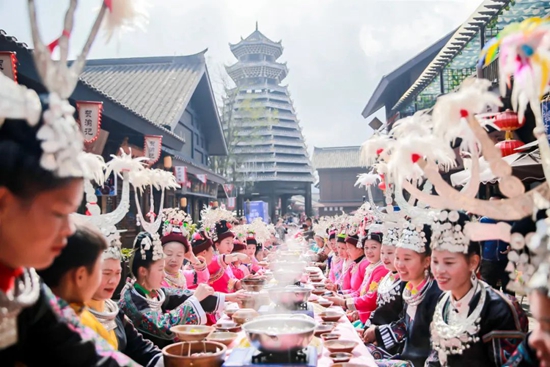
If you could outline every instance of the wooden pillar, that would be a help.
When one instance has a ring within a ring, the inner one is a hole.
[[[306,183],[304,199],[305,199],[305,211],[307,216],[310,217],[313,215],[312,206],[312,200],[311,185],[310,183]]]

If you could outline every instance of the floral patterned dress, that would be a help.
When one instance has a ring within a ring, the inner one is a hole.
[[[369,319],[371,312],[375,310],[376,308],[377,293],[378,285],[383,277],[389,272],[380,261],[379,263],[369,265],[366,269],[363,283],[360,289],[359,295],[355,297],[346,298],[346,305],[349,310],[358,311],[361,323],[365,323]]]

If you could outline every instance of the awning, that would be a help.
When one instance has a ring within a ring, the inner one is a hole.
[[[541,171],[540,156],[540,151],[537,149],[532,152],[527,153],[525,152],[516,153],[505,157],[503,159],[510,164],[513,169],[516,176],[523,180],[526,179],[536,179],[534,180],[544,179],[544,176]],[[488,164],[482,156],[479,160],[480,176],[480,181],[485,184],[498,182],[498,178],[492,173]],[[470,169],[466,169],[451,175],[451,182],[453,186],[463,186],[468,183],[471,177]],[[469,167],[471,164],[470,159],[465,158],[464,163],[465,167]]]

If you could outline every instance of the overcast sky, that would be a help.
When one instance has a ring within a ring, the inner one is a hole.
[[[104,38],[96,40],[90,58],[105,58],[194,54],[208,47],[207,58],[210,73],[216,90],[220,90],[220,71],[236,61],[229,50],[228,43],[235,43],[250,34],[258,21],[260,31],[275,41],[283,40],[284,52],[280,60],[287,63],[290,73],[283,83],[288,84],[310,152],[313,147],[359,145],[371,134],[368,122],[360,114],[381,78],[465,21],[480,4],[482,0],[403,0],[399,1],[387,0],[154,0],[150,9],[150,22],[146,30],[125,34],[105,46]],[[30,37],[26,1],[0,0],[0,28],[22,41],[32,44]],[[59,36],[62,28],[62,18],[69,0],[35,0],[38,6],[43,38],[47,43]],[[71,39],[73,46],[81,47],[94,19],[94,12],[101,0],[80,0],[75,30]],[[384,114],[379,112],[378,117],[384,118]]]

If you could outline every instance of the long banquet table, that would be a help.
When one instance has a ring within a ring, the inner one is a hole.
[[[347,317],[343,316],[338,322],[337,326],[333,332],[340,334],[340,339],[352,340],[358,342],[358,346],[353,351],[353,357],[349,362],[369,367],[376,367],[377,365],[374,359],[362,341]],[[330,351],[323,347],[316,366],[323,367],[328,367],[333,365],[332,361],[329,357]],[[247,338],[244,331],[240,331],[238,337],[233,344],[229,346],[227,356],[231,353],[232,349],[240,344],[242,340]],[[220,322],[227,322],[231,320],[225,316]],[[321,322],[323,321],[316,314],[316,321]],[[331,309],[339,309],[337,308],[328,308]]]

